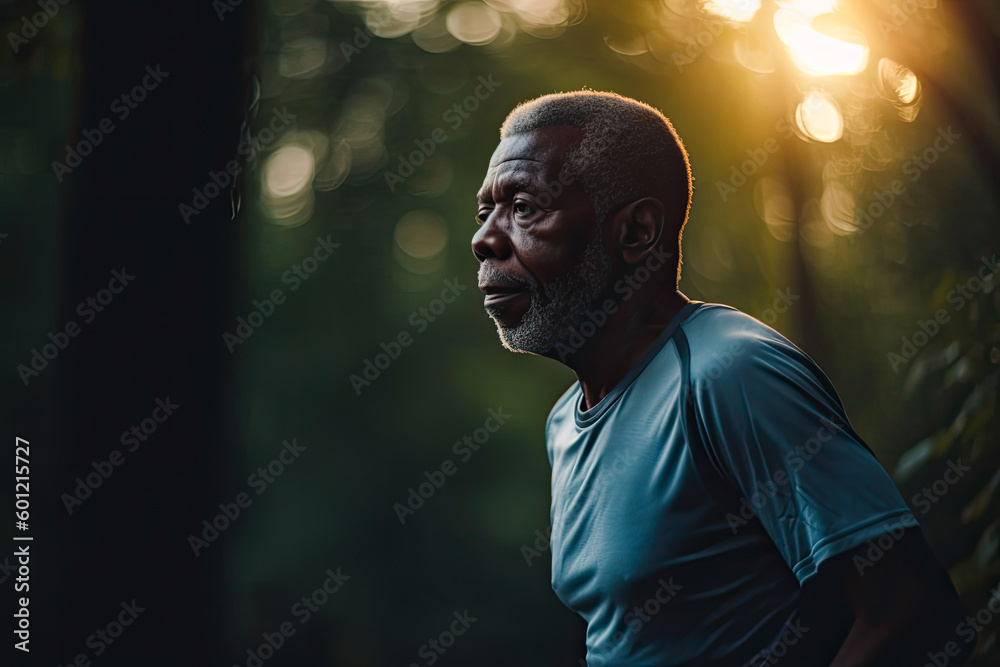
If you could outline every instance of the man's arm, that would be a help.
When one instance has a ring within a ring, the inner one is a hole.
[[[919,530],[910,528],[893,547],[884,553],[882,558],[859,574],[854,557],[864,551],[860,548],[830,559],[828,576],[841,588],[853,611],[854,621],[848,636],[832,664],[836,667],[851,665],[923,665],[929,661],[943,665],[962,665],[970,655],[976,643],[958,639],[956,628],[966,616],[954,586]],[[932,655],[938,655],[940,660],[930,661]]]
[[[707,344],[691,346],[692,401],[703,444],[722,474],[744,500],[763,496],[769,500],[756,508],[756,517],[802,586],[793,637],[782,635],[767,653],[789,666],[862,665],[917,667],[936,663],[927,654],[946,656],[949,667],[962,663],[974,646],[956,633],[965,616],[951,581],[923,537],[915,519],[891,479],[850,424],[832,383],[804,353],[778,334],[749,323],[746,315],[723,312],[715,316],[727,321],[727,340],[739,340],[743,350],[723,373],[712,373],[712,348]],[[888,535],[893,540],[874,563],[866,559],[870,543]],[[709,340],[708,336],[694,330],[690,340]]]
[[[919,529],[910,527],[875,563],[868,559],[866,544],[832,557],[821,565],[814,576],[802,585],[801,619],[806,627],[827,626],[827,631],[814,634],[820,645],[812,644],[810,652],[821,660],[810,664],[829,664],[833,667],[898,665],[920,667],[926,664],[955,666],[963,664],[972,652],[975,642],[958,637],[956,629],[966,616],[956,590]]]

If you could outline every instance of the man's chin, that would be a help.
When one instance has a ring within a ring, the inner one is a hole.
[[[515,353],[522,354],[541,356],[541,353],[540,353],[514,346],[509,342],[501,337],[501,344],[507,351]]]
[[[508,295],[495,295],[486,297],[485,309],[488,316],[500,327],[513,329],[520,326],[534,305],[532,296],[525,291]]]
[[[523,354],[544,356],[545,352],[533,349],[531,349],[524,345],[513,341],[501,334],[500,337],[500,342],[505,349],[511,352]]]
[[[537,355],[543,356],[551,350],[552,346],[547,346],[525,335],[525,333],[521,325],[511,327],[505,326],[498,322],[494,318],[497,328],[499,338],[502,345],[506,350],[517,353]]]

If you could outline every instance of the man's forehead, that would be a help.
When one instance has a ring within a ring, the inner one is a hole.
[[[577,143],[582,137],[582,131],[578,127],[567,125],[557,125],[509,135],[500,141],[490,160],[490,169],[496,168],[504,163],[517,162],[519,167],[532,168],[542,168],[556,164],[561,165],[567,150]],[[538,165],[531,165],[532,161]]]

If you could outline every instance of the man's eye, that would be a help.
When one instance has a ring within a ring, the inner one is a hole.
[[[526,202],[516,202],[513,207],[514,213],[517,215],[521,215],[523,216],[530,215],[536,211],[536,208],[532,205]]]
[[[476,215],[476,219],[479,224],[484,224],[488,218],[492,209],[484,208],[478,211]]]

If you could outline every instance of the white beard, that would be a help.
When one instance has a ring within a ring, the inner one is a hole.
[[[529,290],[530,305],[518,324],[511,327],[503,326],[491,315],[497,325],[498,334],[504,347],[513,352],[543,354],[553,351],[558,343],[567,339],[571,328],[579,324],[584,318],[586,309],[605,293],[610,281],[610,261],[602,246],[601,233],[596,233],[586,248],[580,262],[563,276],[544,288],[544,297],[537,285],[529,285],[496,269],[486,260],[480,265],[479,282],[512,282],[523,285]]]

